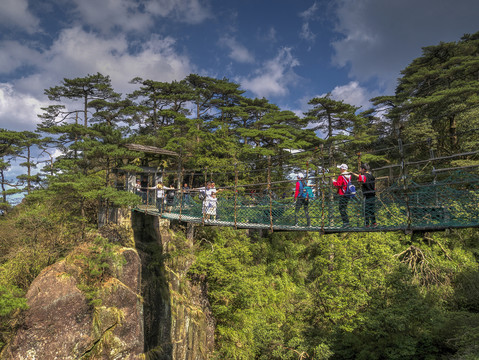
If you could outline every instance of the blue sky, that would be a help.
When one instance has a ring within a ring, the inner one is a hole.
[[[219,78],[225,77],[239,83],[249,97],[265,97],[284,110],[291,110],[300,115],[308,109],[307,100],[331,92],[336,99],[367,108],[371,97],[392,94],[400,71],[421,54],[421,47],[437,44],[441,41],[457,41],[465,33],[473,33],[479,30],[479,1],[475,0],[254,0],[0,0],[0,127],[15,130],[34,130],[41,107],[49,104],[43,90],[59,84],[63,78],[81,77],[98,72],[111,77],[115,90],[125,94],[135,89],[129,82],[135,76],[160,81],[179,80],[192,73]]]

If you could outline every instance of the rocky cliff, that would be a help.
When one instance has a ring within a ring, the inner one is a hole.
[[[24,320],[15,337],[2,354],[2,359],[28,360],[83,359],[205,360],[214,348],[214,324],[207,298],[205,282],[190,282],[185,275],[194,260],[192,253],[193,238],[186,236],[184,229],[179,228],[173,233],[170,222],[145,214],[127,212],[127,218],[119,215],[117,223],[129,228],[127,232],[134,237],[135,248],[115,248],[115,267],[98,288],[93,289],[85,287],[85,262],[90,262],[93,255],[101,258],[102,254],[69,257],[43,270],[30,286],[27,296],[29,308],[24,314]],[[109,231],[110,241],[117,242],[116,231]],[[89,254],[85,249],[77,249],[72,253]]]
[[[214,324],[206,294],[206,284],[202,282],[192,282],[187,279],[187,272],[194,259],[192,254],[193,242],[193,236],[188,237],[184,228],[178,227],[172,232],[170,222],[156,217],[133,212],[132,224],[135,236],[135,242],[142,261],[142,292],[144,299],[145,353],[146,359],[183,360],[203,360],[213,351],[214,343]]]
[[[62,360],[88,358],[107,359],[136,359],[143,351],[143,317],[140,293],[140,259],[135,249],[121,249],[121,256],[126,260],[117,276],[111,278],[98,289],[98,295],[102,305],[92,306],[84,292],[79,289],[81,266],[67,261],[61,261],[43,270],[31,285],[26,296],[29,308],[25,313],[23,325],[18,331],[14,340],[5,353],[5,358],[18,360],[37,359]]]

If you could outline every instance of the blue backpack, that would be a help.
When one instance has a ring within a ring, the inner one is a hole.
[[[315,198],[315,196],[313,190],[310,186],[306,186],[305,185],[304,190],[306,193],[306,198],[311,200]]]
[[[354,186],[350,180],[349,180],[346,185],[346,187],[344,195],[350,198],[354,198],[356,194],[356,190],[355,185]]]
[[[300,184],[299,193],[298,197],[304,198],[307,199],[314,199],[314,195],[313,191],[311,187],[306,185],[303,179],[302,181],[301,179]]]

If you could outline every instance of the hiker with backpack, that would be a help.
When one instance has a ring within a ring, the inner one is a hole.
[[[347,208],[350,198],[354,197],[355,193],[355,187],[351,183],[351,176],[348,171],[348,167],[346,164],[342,164],[336,167],[338,167],[342,173],[338,176],[337,180],[333,181],[333,186],[337,187],[338,199],[338,204],[339,210],[344,227],[349,227],[349,218],[347,212]]]
[[[362,191],[364,198],[364,205],[365,227],[376,227],[375,206],[376,195],[375,184],[375,178],[370,172],[370,168],[368,164],[362,164],[360,168],[361,174],[357,174],[353,173],[352,174],[358,177],[358,181],[362,186]]]
[[[304,175],[302,173],[298,173],[297,176],[297,182],[296,182],[294,198],[296,202],[295,207],[295,226],[298,226],[298,220],[297,216],[300,209],[303,207],[307,221],[307,226],[310,227],[310,220],[308,208],[309,204],[309,196],[308,192],[306,188],[306,183],[304,179]]]

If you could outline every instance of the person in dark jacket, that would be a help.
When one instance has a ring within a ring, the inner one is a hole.
[[[353,174],[358,177],[358,182],[361,183],[363,196],[364,196],[364,206],[365,226],[368,227],[373,226],[373,227],[377,226],[375,212],[376,191],[375,188],[375,178],[370,172],[370,168],[368,164],[362,164],[360,168],[361,174]]]

